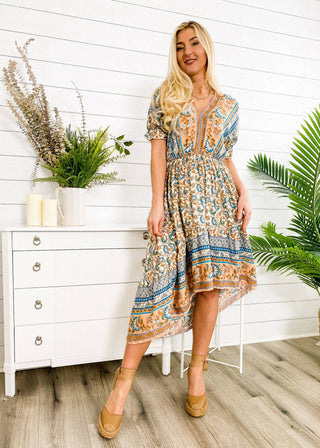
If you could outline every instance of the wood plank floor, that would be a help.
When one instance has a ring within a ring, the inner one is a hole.
[[[186,372],[182,381],[179,376],[180,353],[171,353],[171,374],[167,376],[161,375],[161,355],[143,357],[127,401],[120,431],[114,439],[107,440],[98,435],[96,423],[100,412],[113,385],[114,373],[121,361],[114,361],[56,368],[43,368],[16,372],[16,395],[13,399],[4,397],[4,374],[0,374],[0,448],[91,448],[106,446],[120,448],[287,448],[320,448],[320,346],[315,345],[319,337],[310,337],[280,341],[244,345],[243,374],[233,367],[210,362],[208,371],[204,371],[208,403],[207,413],[202,418],[193,418],[185,412],[187,385]],[[234,364],[239,364],[239,345],[214,351],[211,358]],[[190,358],[186,355],[185,362],[187,367]]]

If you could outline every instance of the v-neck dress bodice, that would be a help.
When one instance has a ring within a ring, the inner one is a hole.
[[[234,98],[227,94],[221,95],[216,94],[211,100],[208,106],[203,112],[199,113],[195,105],[191,104],[187,109],[180,112],[176,128],[178,130],[168,133],[162,128],[162,115],[157,104],[159,100],[159,88],[154,95],[149,107],[147,119],[147,131],[144,135],[147,140],[156,139],[165,139],[167,143],[167,159],[168,161],[191,154],[209,154],[213,157],[219,160],[232,155],[233,146],[236,142],[238,137],[239,123],[239,108],[238,103]]]
[[[231,175],[223,160],[232,156],[234,145],[237,141],[239,128],[239,106],[237,101],[229,95],[214,96],[206,108],[200,113],[193,104],[181,112],[177,122],[176,131],[167,134],[163,127],[159,104],[159,89],[156,89],[148,110],[146,140],[165,139],[167,164],[163,200],[164,210],[163,235],[148,240],[142,278],[139,282],[130,317],[127,338],[127,343],[138,343],[185,332],[192,328],[193,311],[197,293],[219,288],[219,312],[257,287],[256,271],[248,233],[242,230],[243,220],[237,221],[237,206],[239,195]]]

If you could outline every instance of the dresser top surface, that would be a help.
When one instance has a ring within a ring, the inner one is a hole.
[[[143,231],[147,229],[147,224],[144,225],[140,224],[129,224],[126,223],[122,224],[94,224],[74,226],[60,226],[62,225],[48,227],[44,226],[30,226],[18,224],[10,225],[4,225],[0,226],[0,232],[11,231],[21,231],[25,232],[28,231],[32,232],[61,231],[79,231],[83,232],[88,231],[92,232],[93,231]]]

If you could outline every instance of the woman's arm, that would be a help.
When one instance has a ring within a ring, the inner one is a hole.
[[[152,206],[147,221],[149,231],[154,240],[156,235],[162,236],[162,226],[164,219],[164,205],[163,201],[165,180],[166,176],[166,139],[151,139],[151,163],[150,168],[151,172],[152,194]]]
[[[251,217],[252,211],[250,203],[249,195],[247,190],[238,174],[237,170],[231,156],[223,159],[225,164],[229,170],[235,184],[237,191],[239,195],[237,217],[237,219],[240,220],[243,218],[243,213],[244,211],[243,230],[245,231]]]
[[[233,161],[232,157],[222,159],[228,168],[232,177],[239,195],[244,191],[246,191],[246,189],[241,179],[238,174],[236,167]]]
[[[152,206],[163,205],[164,186],[166,174],[166,139],[151,139],[151,161],[150,168],[151,172],[152,194]]]

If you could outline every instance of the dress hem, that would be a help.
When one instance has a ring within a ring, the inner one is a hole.
[[[164,338],[177,335],[188,332],[193,327],[192,320],[188,327],[180,327],[173,334],[171,331],[165,330],[163,332],[156,335],[143,338],[143,337],[137,340],[130,340],[127,335],[126,343],[134,345],[145,342],[150,342],[155,339]],[[237,295],[233,296],[233,300],[224,302],[221,306],[220,301],[220,296],[219,299],[219,308],[218,312],[220,312],[228,306],[235,302],[250,292],[256,289],[257,285],[253,284],[247,284],[247,287],[241,288]],[[193,309],[195,303],[193,303],[195,297],[197,293],[205,291],[211,291],[214,289],[222,290],[229,289],[238,289],[230,286],[222,286],[218,288],[202,288],[198,290],[194,291],[190,299],[190,305],[188,309],[179,319],[183,319],[190,311],[191,307]]]

